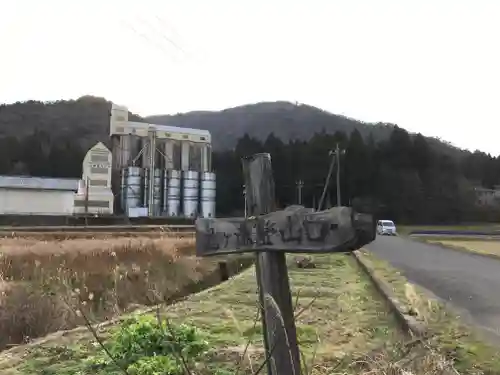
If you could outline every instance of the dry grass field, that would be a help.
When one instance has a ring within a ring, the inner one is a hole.
[[[442,238],[440,239],[434,239],[426,240],[426,242],[445,246],[453,248],[460,250],[464,250],[476,253],[496,256],[500,257],[500,241],[496,240],[458,239],[448,239]]]
[[[0,231],[0,238],[3,242],[4,239],[29,239],[43,241],[61,241],[73,239],[101,239],[124,238],[139,238],[143,239],[150,238],[177,238],[194,238],[194,232],[154,231],[149,232],[125,231],[94,232],[76,231],[43,232],[15,231],[4,231]]]
[[[194,238],[176,238],[169,234],[154,238],[143,237],[125,238],[79,239],[62,240],[56,236],[53,240],[34,238],[3,238],[0,243],[0,350],[58,330],[73,328],[84,323],[78,312],[80,308],[93,321],[102,321],[142,305],[150,305],[162,300],[169,301],[184,295],[191,291],[203,289],[206,285],[216,284],[220,279],[217,261],[194,257]],[[233,269],[240,265],[235,263]]]
[[[491,231],[500,230],[500,225],[496,224],[488,223],[480,223],[482,224],[460,225],[398,225],[398,233],[400,234],[407,235],[413,231],[424,230],[441,230],[464,231]]]

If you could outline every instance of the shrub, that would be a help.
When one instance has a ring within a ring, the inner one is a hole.
[[[176,375],[183,375],[183,360],[188,365],[192,365],[204,352],[207,348],[207,343],[203,340],[202,336],[195,327],[183,324],[177,326],[173,326],[150,315],[146,315],[126,320],[112,335],[109,344],[109,353],[113,358],[108,358],[104,356],[95,357],[90,360],[90,364],[93,369],[104,368],[118,365],[131,374],[142,375],[153,375],[157,374]]]

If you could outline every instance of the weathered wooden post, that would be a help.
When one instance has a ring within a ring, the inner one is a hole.
[[[272,353],[268,368],[268,374],[300,374],[300,355],[298,347],[296,329],[286,261],[286,252],[267,252],[263,251],[256,254],[256,273],[259,290],[259,298],[262,308],[262,321],[264,332],[264,341],[267,353]],[[275,211],[275,189],[270,154],[257,154],[243,159],[243,175],[245,180],[248,215],[252,217],[271,213]]]
[[[356,250],[375,239],[375,223],[371,215],[358,213],[348,207],[337,207],[324,211],[315,212],[302,206],[291,206],[281,211],[275,211],[274,200],[274,182],[269,154],[257,154],[242,160],[247,196],[248,218],[196,219],[196,247],[198,256],[252,252],[257,253],[256,264],[256,273],[263,310],[262,318],[266,353],[269,358],[268,375],[300,375],[300,360],[294,316],[286,262],[286,253],[313,253],[346,252]]]

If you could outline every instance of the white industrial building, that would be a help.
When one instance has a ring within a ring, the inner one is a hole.
[[[74,200],[74,214],[80,214],[88,213],[97,214],[113,214],[114,197],[111,188],[111,175],[112,157],[111,153],[103,143],[99,142],[88,151],[84,159],[82,169],[82,178],[79,182],[78,190]]]
[[[0,215],[53,215],[68,216],[76,214],[112,214],[114,198],[111,189],[111,173],[112,157],[111,153],[103,144],[99,142],[87,152],[83,162],[83,168],[82,179],[69,179],[23,176],[0,176]]]
[[[79,179],[67,179],[45,178],[22,176],[0,176],[0,215],[73,215],[75,194],[78,188]]]
[[[128,108],[113,104],[110,113],[110,133],[112,144],[113,165],[112,170],[112,187],[116,197],[120,197],[119,209],[128,216],[173,217],[193,218],[198,217],[215,217],[216,176],[212,169],[212,161],[211,136],[209,131],[205,130],[139,122],[128,121]]]

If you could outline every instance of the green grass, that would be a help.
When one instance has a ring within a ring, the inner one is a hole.
[[[409,283],[402,273],[393,268],[386,262],[376,257],[370,252],[364,251],[363,255],[377,275],[391,286],[398,300],[410,310],[417,313],[417,319],[426,323],[429,329],[431,336],[428,343],[429,349],[438,352],[451,361],[456,369],[463,374],[500,374],[500,349],[485,342],[480,338],[480,334],[464,324],[455,313],[446,308],[439,302],[430,298],[427,292],[420,288]]]
[[[317,269],[300,269],[295,266],[291,256],[289,269],[294,301],[298,301],[296,312],[314,303],[297,318],[298,337],[308,365],[316,352],[316,374],[328,374],[338,363],[349,373],[360,373],[350,366],[352,359],[404,341],[405,337],[399,330],[393,316],[388,313],[385,304],[376,293],[367,277],[360,270],[351,256],[336,254],[332,255],[318,255],[313,258]],[[184,301],[162,309],[162,314],[170,318],[172,322],[193,324],[204,332],[211,348],[199,374],[214,374],[214,368],[225,369],[232,374],[248,339],[253,340],[241,374],[247,374],[263,360],[260,324],[254,327],[257,305],[256,285],[253,267],[225,283],[191,296]],[[91,374],[84,366],[84,359],[101,351],[88,332],[81,331],[76,334],[69,334],[30,349],[21,347],[0,355],[0,374],[5,375],[38,374],[48,375]],[[104,331],[100,333],[105,340],[109,332]]]

